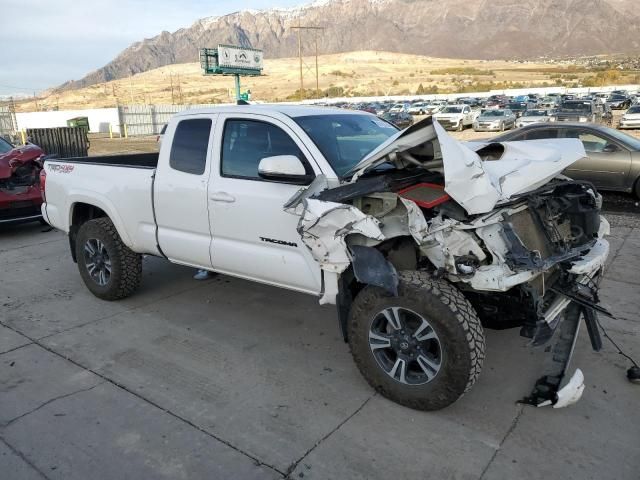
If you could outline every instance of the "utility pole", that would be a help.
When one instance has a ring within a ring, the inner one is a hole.
[[[315,32],[315,52],[316,86],[316,96],[319,92],[319,84],[318,61],[318,54],[317,31],[323,31],[325,27],[311,26],[301,26],[299,22],[298,26],[290,27],[294,30],[297,30],[298,40],[299,65],[300,75],[300,99],[304,100],[303,73],[302,45],[301,30],[311,30]]]

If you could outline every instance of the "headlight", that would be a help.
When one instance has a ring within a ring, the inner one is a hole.
[[[587,122],[588,120],[588,118],[586,117],[579,117],[579,122]]]
[[[549,117],[549,120],[547,121],[551,122],[555,122],[556,120],[556,118],[554,117]]]

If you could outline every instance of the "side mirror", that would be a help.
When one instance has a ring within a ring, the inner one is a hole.
[[[301,160],[297,157],[293,155],[277,155],[261,159],[258,168],[258,172],[261,177],[270,180],[303,185],[306,185],[312,181],[315,175],[311,174],[307,174],[304,166]]]
[[[613,153],[618,151],[619,150],[618,146],[612,143],[607,143],[604,147],[602,151],[602,152],[607,153]]]

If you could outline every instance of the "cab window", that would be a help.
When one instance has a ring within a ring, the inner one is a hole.
[[[200,175],[205,171],[209,139],[212,123],[211,119],[200,118],[196,119],[189,119],[180,121],[177,126],[174,135],[170,155],[170,167],[176,170],[191,174]]]
[[[260,121],[250,120],[233,119],[226,121],[224,128],[221,161],[221,176],[258,180],[265,180],[258,174],[258,167],[261,160],[267,157],[282,155],[293,155],[301,160],[307,174],[313,174],[312,170],[299,148],[289,135],[280,128],[272,124]]]

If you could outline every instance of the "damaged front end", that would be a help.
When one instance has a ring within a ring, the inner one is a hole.
[[[520,327],[521,334],[537,346],[546,344],[569,314],[594,316],[597,309],[597,283],[609,251],[609,244],[604,238],[609,232],[609,224],[600,216],[601,198],[592,185],[560,176],[562,170],[585,155],[582,143],[572,140],[517,142],[496,144],[463,144],[450,137],[437,123],[428,118],[391,138],[355,166],[350,180],[335,188],[327,188],[325,177],[320,177],[306,190],[299,193],[284,206],[286,210],[301,217],[297,227],[302,239],[324,272],[325,288],[321,303],[338,303],[345,338],[345,322],[350,300],[362,284],[377,285],[395,296],[398,286],[397,270],[425,270],[456,285],[472,304],[485,325],[494,328]],[[527,398],[531,404],[568,404],[579,399],[579,385],[561,399],[557,394],[573,348],[557,347],[564,352],[562,368],[556,368],[550,381],[540,383],[541,391]],[[559,337],[575,342],[577,319],[567,322]],[[597,329],[589,328],[593,345],[597,345]],[[579,384],[580,374],[572,382]]]
[[[39,185],[39,175],[42,168],[42,161],[43,151],[35,145],[26,145],[21,147],[13,148],[4,153],[0,153],[0,223],[12,222],[35,219],[40,217],[40,207],[42,200]]]

